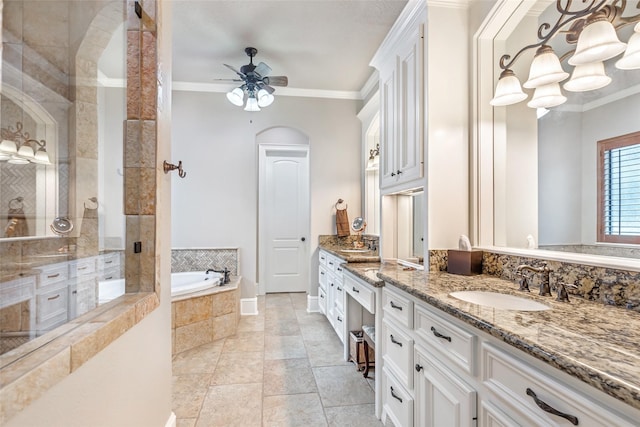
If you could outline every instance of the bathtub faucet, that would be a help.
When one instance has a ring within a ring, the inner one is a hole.
[[[210,272],[214,272],[223,274],[222,283],[220,284],[228,284],[230,281],[230,269],[229,271],[226,267],[222,270],[208,269],[205,274],[209,274]]]

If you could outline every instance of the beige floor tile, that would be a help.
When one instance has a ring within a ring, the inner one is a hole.
[[[269,318],[266,320],[264,329],[265,335],[291,336],[295,335],[300,336],[301,332],[295,317],[290,319],[286,318],[282,318],[274,319]]]
[[[222,353],[231,352],[254,352],[263,351],[264,347],[264,334],[260,332],[247,332],[243,333],[239,333],[232,337],[227,338],[223,347]]]
[[[306,358],[307,355],[302,336],[265,336],[264,341],[265,360],[302,358]]]
[[[298,426],[302,427],[323,426],[327,425],[325,417],[321,403],[317,393],[311,393],[309,394],[302,394],[278,396],[270,396],[264,398],[264,409],[263,426],[284,427],[282,426],[293,427]]]
[[[305,292],[301,292],[299,293],[291,293],[290,296],[294,309],[305,309],[306,311],[307,305],[307,293]]]
[[[383,425],[375,416],[375,404],[366,404],[364,405],[359,405],[332,407],[326,408],[325,413],[329,427],[342,427],[346,426],[353,427],[382,427]]]
[[[337,336],[335,331],[332,327],[328,322],[323,322],[325,323],[311,324],[312,325],[304,324],[300,325],[301,333],[305,340],[319,340],[330,339]]]
[[[265,325],[265,317],[263,313],[262,315],[250,316],[242,316],[238,324],[237,333],[246,332],[263,332]]]
[[[317,388],[311,367],[308,360],[304,357],[299,359],[266,360],[264,363],[264,386],[263,391],[265,396],[311,393],[317,392]]]
[[[195,427],[197,419],[198,418],[178,418],[176,421],[176,427]]]
[[[275,293],[273,294],[269,294],[265,296],[265,306],[267,309],[273,307],[293,307],[289,293]]]
[[[334,334],[336,336],[321,340],[304,340],[309,360],[312,367],[346,365],[350,364],[350,362],[344,360],[344,354],[343,345],[339,338]],[[352,364],[351,366],[356,366]]]
[[[172,393],[173,397],[172,408],[177,418],[195,418],[199,415],[200,409],[208,390],[209,383],[211,378],[211,374],[192,374],[188,375],[174,376],[172,382],[173,389]]]
[[[174,356],[172,363],[172,367],[173,375],[179,375],[195,373],[213,373],[224,344],[224,339],[185,351]]]
[[[309,313],[304,309],[296,309],[295,312],[298,324],[301,326],[314,326],[323,323],[328,325],[329,323],[327,319],[324,314],[320,313]]]
[[[234,385],[228,385],[214,386],[210,387],[203,404],[195,427],[243,427],[260,426],[262,418],[262,384],[236,384]]]
[[[256,383],[261,383],[263,380],[263,364],[264,354],[261,350],[260,352],[230,352],[222,353],[219,359],[211,380],[211,385],[237,384]]]
[[[316,381],[322,402],[324,407],[355,405],[359,404],[374,403],[374,393],[364,377],[356,370],[354,366],[331,366],[329,367],[320,367],[312,368]]]
[[[277,320],[289,321],[295,323],[297,323],[296,311],[294,310],[292,306],[275,306],[271,308],[267,308],[265,315],[265,321],[267,322]]]

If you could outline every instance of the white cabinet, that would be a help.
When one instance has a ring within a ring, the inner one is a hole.
[[[381,155],[380,162],[381,188],[403,189],[406,184],[423,177],[424,158],[423,154],[424,92],[424,78],[423,74],[424,62],[424,47],[423,38],[425,11],[418,7],[411,19],[407,20],[407,25],[392,29],[372,61],[372,65],[378,69],[380,78],[380,133],[381,137],[380,144]]]
[[[340,265],[345,262],[341,259],[321,250],[319,254],[319,276],[318,280],[319,284],[318,295],[320,311],[325,315],[336,332],[342,342],[347,335],[346,329],[345,306],[345,294],[343,284],[343,269]]]
[[[459,377],[444,366],[435,355],[430,354],[426,349],[416,345],[415,357],[416,385],[416,425],[437,427],[441,426],[456,427],[466,426],[471,427],[476,425],[476,390]]]

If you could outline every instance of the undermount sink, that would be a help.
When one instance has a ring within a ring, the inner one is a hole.
[[[455,298],[474,304],[505,310],[528,311],[540,311],[549,310],[551,307],[533,300],[512,295],[494,292],[480,291],[461,291],[448,294]]]
[[[361,253],[370,252],[370,250],[366,249],[343,249],[339,251],[345,253]]]

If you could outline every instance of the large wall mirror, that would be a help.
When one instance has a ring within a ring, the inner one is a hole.
[[[397,259],[413,265],[424,265],[425,241],[425,214],[426,200],[423,189],[421,188],[382,196],[382,206],[384,221],[383,257]]]
[[[498,64],[503,53],[513,55],[526,45],[538,42],[538,28],[545,22],[553,25],[560,15],[556,9],[556,1],[545,0],[536,2],[498,1],[482,28],[476,46],[480,67],[493,71],[491,75],[477,71],[477,144],[474,160],[477,170],[478,205],[474,221],[478,245],[511,248],[531,248],[603,256],[640,258],[640,245],[599,243],[597,235],[598,199],[598,141],[640,131],[640,70],[620,70],[613,65],[620,56],[605,61],[605,71],[612,83],[602,88],[583,92],[562,91],[567,101],[552,108],[531,108],[526,105],[533,97],[533,90],[524,89],[528,96],[526,100],[515,105],[493,107],[489,105],[500,70]],[[522,83],[526,82],[536,49],[531,49],[519,57],[512,68]],[[549,43],[559,57],[575,49],[575,44],[567,44],[564,33],[559,32]],[[619,37],[626,42],[633,32],[633,24],[618,30]],[[624,15],[637,15],[640,11],[630,4]],[[564,70],[571,75],[573,68],[564,58],[561,63]],[[587,7],[584,2],[573,2],[572,9]],[[634,186],[640,191],[640,173]]]

